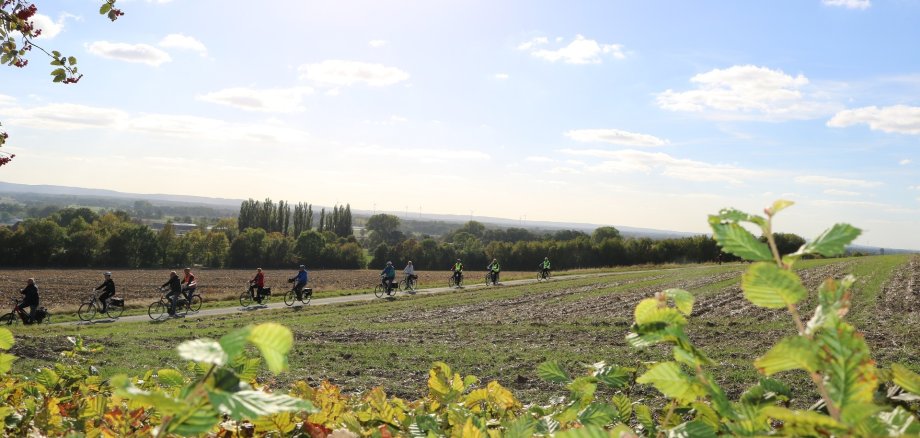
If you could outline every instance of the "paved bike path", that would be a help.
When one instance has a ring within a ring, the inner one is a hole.
[[[203,309],[196,313],[190,313],[186,315],[173,318],[164,318],[156,321],[167,321],[171,319],[181,320],[187,318],[195,318],[228,315],[270,309],[283,309],[289,307],[282,301],[282,295],[272,295],[275,301],[267,304],[244,307],[240,306]],[[441,287],[418,289],[415,293],[397,292],[393,297],[383,298],[388,300],[397,298],[401,296],[416,296],[458,291],[474,290],[502,286],[514,286],[538,283],[538,279],[524,279],[502,282],[497,286],[486,286],[482,279],[473,285],[467,284],[461,288]],[[599,273],[562,275],[545,280],[548,282],[621,275],[647,272],[706,268],[705,266],[683,268],[639,270]],[[325,305],[374,300],[379,299],[372,293],[322,298],[314,298],[307,306]],[[75,321],[52,324],[53,325],[88,325],[152,321],[147,314],[139,315],[125,316],[114,320],[108,319],[98,319],[91,321]],[[295,301],[294,307],[304,307],[301,303]]]

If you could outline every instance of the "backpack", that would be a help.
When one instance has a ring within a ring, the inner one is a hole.
[[[49,316],[49,314],[46,309],[47,308],[41,307],[39,307],[36,311],[34,315],[34,319],[36,323],[41,323],[45,318]]]

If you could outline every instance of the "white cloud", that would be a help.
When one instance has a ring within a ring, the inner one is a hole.
[[[207,48],[201,41],[193,37],[180,34],[169,34],[160,41],[158,45],[164,48],[171,48],[196,51],[202,56],[207,56]]]
[[[506,73],[496,73],[494,76],[495,79],[502,80],[506,80],[510,78],[510,75]]]
[[[114,43],[106,41],[97,41],[87,45],[87,50],[91,53],[106,58],[128,62],[141,63],[153,66],[158,66],[164,63],[172,61],[169,54],[155,47],[145,44]]]
[[[0,106],[7,105],[11,105],[15,104],[16,100],[14,97],[6,95],[0,94]]]
[[[547,163],[555,161],[548,157],[542,156],[529,156],[525,158],[525,161],[531,162],[542,163]]]
[[[438,163],[453,162],[457,160],[488,160],[492,157],[485,153],[477,150],[421,148],[391,148],[378,145],[368,145],[349,148],[346,152],[349,156],[372,157],[385,157],[389,159],[400,158],[422,163]]]
[[[899,165],[907,165],[912,163],[912,160],[908,159],[903,159],[899,161]]]
[[[560,61],[571,64],[597,64],[603,62],[603,55],[608,55],[616,59],[625,59],[626,55],[621,44],[603,44],[591,39],[587,39],[581,35],[576,35],[575,39],[566,46],[552,50],[542,48],[549,40],[545,37],[537,37],[516,47],[520,50],[530,51],[531,55],[551,62]]]
[[[582,129],[580,130],[570,130],[565,133],[566,136],[576,141],[583,142],[600,142],[631,146],[663,146],[669,144],[668,140],[662,139],[651,135],[631,132],[615,129]]]
[[[149,136],[166,136],[201,141],[229,142],[244,141],[274,143],[299,141],[308,135],[304,132],[274,121],[239,123],[213,118],[176,114],[133,114],[114,108],[93,107],[84,105],[55,103],[33,108],[11,107],[0,107],[0,117],[11,126],[20,126],[43,130],[66,130],[99,129],[114,130]]]
[[[324,94],[328,96],[338,96],[342,93],[341,92],[339,88],[332,88],[328,90],[324,93]]]
[[[298,69],[301,78],[332,86],[348,86],[360,83],[370,86],[389,86],[408,79],[410,74],[398,68],[386,66],[379,64],[342,60],[326,60],[319,63],[301,65]]]
[[[867,124],[871,130],[893,133],[920,135],[920,107],[914,107],[902,105],[896,105],[882,108],[874,106],[843,110],[834,115],[826,124],[830,127],[845,127],[857,124]]]
[[[65,130],[92,128],[107,128],[119,126],[129,118],[127,113],[118,109],[93,107],[82,105],[62,103],[54,103],[43,106],[28,108],[15,107],[11,108],[0,108],[0,113],[4,118],[4,122],[13,125],[42,129]]]
[[[752,65],[737,65],[724,69],[716,69],[693,76],[690,81],[696,85],[695,89],[684,91],[667,90],[657,95],[657,103],[661,108],[673,111],[704,112],[712,112],[720,118],[752,118],[752,116],[764,116],[768,119],[803,119],[812,118],[835,111],[836,105],[809,98],[802,93],[810,81],[803,75],[791,76],[781,71]]]
[[[59,34],[60,34],[63,29],[66,16],[62,16],[56,22],[46,15],[40,14],[35,14],[31,19],[36,29],[41,29],[42,32],[38,39],[52,39]]]
[[[800,176],[795,178],[796,183],[819,185],[837,187],[852,187],[871,188],[881,186],[881,182],[858,179],[849,179],[811,175],[806,176]]]
[[[396,115],[391,115],[390,120],[393,122],[400,123],[404,123],[409,121],[409,119],[408,118]]]
[[[305,110],[302,104],[304,96],[312,94],[314,90],[309,87],[300,87],[281,89],[258,89],[237,87],[217,91],[197,96],[198,100],[225,105],[250,111],[290,113]]]
[[[708,163],[694,160],[676,158],[664,153],[657,153],[635,150],[618,150],[614,151],[594,149],[564,149],[560,151],[570,155],[594,157],[602,160],[598,163],[587,166],[588,171],[601,172],[631,173],[636,172],[649,173],[656,171],[662,175],[681,180],[701,182],[723,182],[733,184],[741,184],[748,179],[768,176],[766,172],[742,168],[733,165]]]
[[[389,43],[388,41],[380,39],[377,39],[369,41],[368,45],[373,48],[380,48],[388,45]]]
[[[539,45],[546,44],[548,43],[548,39],[545,37],[537,37],[532,39],[517,46],[517,50],[530,50]],[[557,42],[561,42],[560,38]]]
[[[848,196],[858,196],[862,193],[851,191],[842,190],[836,189],[827,189],[823,191],[823,193],[831,195]]]
[[[829,6],[843,7],[849,9],[868,9],[871,5],[871,0],[822,0],[822,4]]]

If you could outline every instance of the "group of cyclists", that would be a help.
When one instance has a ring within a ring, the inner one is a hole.
[[[171,271],[168,280],[160,286],[160,290],[166,292],[165,298],[169,300],[168,314],[175,317],[180,297],[190,300],[197,288],[197,280],[190,268],[185,268],[181,279],[176,271]],[[15,308],[23,313],[24,322],[28,324],[33,322],[40,303],[39,293],[34,278],[28,278],[26,286],[20,292],[24,299]],[[115,296],[116,288],[111,272],[103,273],[104,281],[92,290],[101,293],[98,298],[102,306],[102,313],[106,312],[110,299]],[[271,289],[265,287],[265,276],[261,268],[257,268],[255,276],[249,281],[249,293],[254,301],[261,304]],[[312,289],[306,289],[308,275],[305,265],[300,265],[298,272],[287,281],[293,284],[293,288],[298,300],[302,300],[304,293],[312,296]],[[396,267],[389,260],[380,274],[382,284],[389,296],[395,288]],[[501,268],[497,259],[493,258],[487,268],[490,284],[498,285]],[[459,257],[451,268],[454,284],[461,285],[464,266]],[[418,276],[411,260],[402,271],[409,282],[417,281]],[[539,265],[542,278],[546,278],[552,268],[547,256]]]

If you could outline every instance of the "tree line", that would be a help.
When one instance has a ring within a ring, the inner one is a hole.
[[[477,221],[470,221],[439,237],[417,234],[403,228],[400,218],[386,214],[373,215],[366,220],[367,237],[360,241],[353,235],[350,205],[336,206],[329,212],[321,208],[318,220],[314,221],[313,206],[307,203],[291,204],[268,200],[260,201],[249,200],[242,203],[238,219],[223,218],[209,229],[199,227],[179,236],[170,221],[158,232],[122,211],[97,213],[87,208],[62,208],[43,218],[28,219],[10,227],[0,227],[0,266],[118,267],[135,268],[199,266],[242,268],[286,268],[304,263],[311,268],[382,268],[388,260],[401,265],[412,259],[417,269],[439,270],[448,269],[456,258],[461,258],[470,269],[483,269],[493,257],[499,259],[506,270],[532,270],[545,257],[549,257],[555,269],[568,269],[643,264],[690,263],[732,261],[733,257],[723,254],[712,237],[700,236],[656,240],[624,237],[613,227],[601,227],[588,234],[574,229],[540,233],[521,228],[489,228]],[[796,235],[777,233],[776,238],[782,253],[794,252],[805,240]]]

